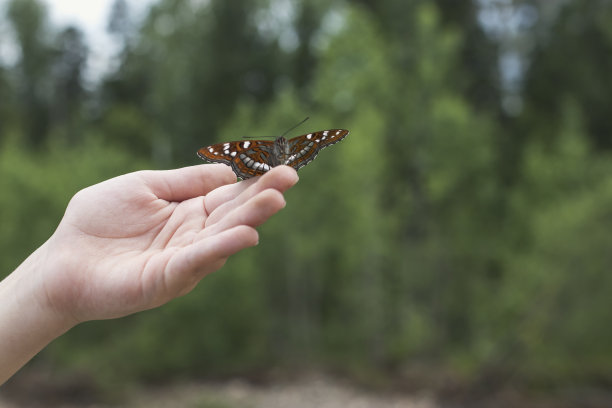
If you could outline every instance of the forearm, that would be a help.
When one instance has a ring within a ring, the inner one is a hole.
[[[27,259],[10,275],[0,282],[0,385],[8,379],[51,341],[65,332],[70,328],[70,324],[55,313],[46,301],[44,292],[42,268],[49,267],[44,260],[44,246],[36,251]]]

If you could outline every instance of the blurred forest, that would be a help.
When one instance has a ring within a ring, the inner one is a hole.
[[[0,63],[0,276],[6,276],[54,231],[71,196],[85,186],[129,171],[200,164],[196,149],[215,142],[281,133],[307,116],[312,118],[291,135],[328,128],[348,128],[352,134],[301,171],[301,182],[287,194],[288,206],[261,229],[261,244],[232,258],[222,270],[206,278],[192,293],[161,308],[118,320],[84,323],[50,345],[27,369],[50,365],[59,373],[75,372],[103,386],[114,387],[134,382],[255,375],[276,369],[329,371],[370,383],[394,381],[424,386],[443,377],[460,384],[516,384],[543,389],[612,386],[612,19],[612,2],[604,0],[333,0],[157,0],[142,18],[135,18],[127,0],[115,0],[107,25],[118,47],[109,70],[93,80],[85,73],[92,50],[79,26],[54,27],[42,0],[6,0],[0,10],[0,52],[16,55]]]

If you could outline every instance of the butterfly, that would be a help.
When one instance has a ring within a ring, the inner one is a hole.
[[[231,166],[235,174],[242,179],[246,179],[264,174],[273,167],[280,165],[288,165],[297,170],[311,162],[323,148],[339,142],[349,134],[349,130],[341,129],[329,129],[306,134],[289,139],[282,136],[278,137],[274,140],[245,140],[214,144],[200,149],[196,154],[205,161],[223,163]]]

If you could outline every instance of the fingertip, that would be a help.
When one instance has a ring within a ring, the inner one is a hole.
[[[282,176],[287,182],[291,186],[295,185],[299,180],[299,177],[297,171],[292,167],[286,165],[277,166],[277,167],[282,173],[283,171]]]
[[[211,171],[218,175],[219,179],[223,181],[223,184],[232,184],[237,182],[237,178],[231,167],[225,164],[219,163],[213,163],[205,164],[207,163],[198,165],[200,167],[204,170],[206,170],[202,172],[205,174]]]
[[[203,238],[194,243],[186,252],[188,255],[188,263],[192,269],[199,269],[217,261],[225,259],[243,249],[257,245],[259,240],[259,235],[255,228],[248,225],[238,225],[209,237]]]
[[[262,180],[271,187],[275,188],[281,191],[287,190],[293,186],[298,182],[299,178],[297,174],[296,170],[289,166],[285,165],[281,165],[273,168],[264,175],[262,176]]]
[[[236,234],[240,234],[243,241],[246,247],[251,247],[255,246],[259,244],[259,235],[257,230],[253,227],[245,225],[235,227],[236,231],[237,230]]]
[[[248,226],[253,228],[261,225],[267,221],[272,216],[284,208],[286,204],[285,198],[281,192],[274,188],[269,188],[258,193],[249,200],[234,211],[229,219],[231,224]]]
[[[272,188],[269,188],[259,193],[255,198],[259,204],[259,206],[269,210],[265,212],[272,214],[285,207],[286,203],[283,193],[276,189]]]
[[[243,249],[257,245],[259,240],[259,235],[257,231],[254,227],[247,225],[239,225],[218,234],[216,238],[218,239],[217,246],[219,255],[223,257],[227,257],[236,253]]]

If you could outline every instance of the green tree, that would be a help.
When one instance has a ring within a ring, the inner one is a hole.
[[[563,113],[565,104],[569,102],[577,103],[583,111],[586,129],[589,137],[597,149],[611,150],[612,146],[612,125],[607,116],[612,107],[608,96],[612,90],[612,80],[608,72],[612,64],[612,36],[610,32],[610,23],[612,19],[612,4],[605,1],[591,1],[589,2],[563,2],[557,5],[558,11],[554,18],[548,17],[546,3],[533,2],[533,6],[539,11],[543,23],[533,27],[534,50],[530,56],[531,64],[526,74],[524,96],[527,107],[526,118],[528,127],[539,129],[538,135],[543,138],[552,139],[561,132],[559,118]],[[568,58],[572,60],[581,63],[568,63]]]
[[[38,146],[46,139],[50,125],[50,112],[51,91],[48,80],[52,61],[52,50],[48,42],[50,29],[47,25],[47,14],[45,6],[37,0],[12,0],[8,5],[8,17],[19,48],[20,54],[17,66],[19,105],[19,113],[23,131],[24,142],[32,146]]]
[[[65,131],[65,141],[72,144],[80,140],[82,128],[85,93],[84,80],[83,75],[88,55],[88,49],[83,37],[83,33],[77,27],[67,27],[59,33],[57,40],[56,51],[53,64],[54,81],[55,85],[52,110],[54,125]]]
[[[531,227],[526,250],[510,259],[515,279],[510,280],[499,301],[507,306],[507,316],[515,316],[512,320],[505,320],[509,330],[507,338],[512,336],[516,353],[512,357],[513,363],[526,376],[535,377],[542,381],[585,382],[611,377],[610,347],[612,334],[607,323],[611,317],[609,308],[605,307],[612,284],[609,275],[611,261],[609,250],[612,240],[609,232],[612,221],[608,215],[612,190],[609,175],[612,170],[609,157],[594,153],[593,141],[589,138],[588,123],[578,102],[565,104],[561,117],[560,130],[553,141],[533,137],[527,147],[523,170],[524,182],[515,195],[516,206],[522,217],[527,218]]]
[[[9,130],[9,126],[14,120],[14,107],[15,103],[14,98],[14,90],[11,83],[8,79],[8,71],[4,66],[0,65],[0,93],[3,97],[0,101],[0,143],[3,143],[6,137],[6,134]]]
[[[134,28],[135,28],[131,18],[128,5],[126,0],[115,0],[112,6],[110,15],[107,26],[107,31],[111,34],[117,36],[123,43],[123,48],[125,49],[130,38],[133,34]]]
[[[266,7],[266,3],[244,1],[230,3],[221,1],[199,4],[167,0],[159,2],[150,12],[140,31],[140,38],[133,47],[123,52],[120,68],[107,79],[105,89],[107,103],[120,102],[136,106],[160,129],[153,138],[155,148],[162,151],[153,155],[167,161],[172,158],[180,162],[191,161],[195,150],[210,141],[221,125],[232,112],[239,97],[250,97],[262,103],[273,94],[275,80],[281,67],[277,44],[260,36],[257,19],[258,12]]]

